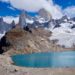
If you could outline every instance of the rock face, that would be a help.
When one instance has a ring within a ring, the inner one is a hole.
[[[23,10],[19,17],[19,24],[21,28],[27,27],[26,26],[30,23],[32,23],[31,19],[32,21],[32,17],[29,15],[24,11]]]
[[[3,23],[3,18],[1,16],[0,21],[0,23]]]
[[[19,24],[21,28],[25,28],[23,27],[27,26],[26,21],[26,16],[24,10],[19,17]]]
[[[6,36],[5,33],[4,33],[1,38],[0,41],[0,54],[3,54],[5,51],[4,47],[5,48],[6,48],[10,46],[10,43],[6,40]]]
[[[11,24],[12,28],[12,29],[16,27],[15,21],[13,20]]]
[[[40,9],[38,13],[38,16],[34,17],[34,21],[33,26],[34,28],[38,27],[39,28],[48,28],[49,27],[49,23],[52,18],[53,17],[49,14],[51,13],[49,13],[44,9]]]
[[[21,15],[19,17],[19,24],[21,28],[23,28],[27,26],[31,28],[34,28],[39,27],[40,28],[49,27],[45,25],[48,25],[47,22],[49,23],[49,22],[52,18],[50,14],[44,9],[40,9],[42,10],[39,10],[38,15],[34,17],[33,17],[29,15],[24,11],[22,11]]]
[[[49,13],[44,9],[40,9],[38,13],[40,17],[46,19],[44,20],[48,21],[52,19],[52,16],[49,14],[51,13]]]
[[[12,29],[12,24],[7,24],[9,23],[4,22],[3,18],[0,18],[0,33],[3,33],[5,30],[7,32]]]

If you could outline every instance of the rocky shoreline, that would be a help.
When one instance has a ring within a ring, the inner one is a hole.
[[[22,67],[16,66],[12,64],[14,62],[11,61],[11,57],[9,56],[4,55],[0,55],[0,75],[75,75],[75,69],[73,68],[32,68]]]

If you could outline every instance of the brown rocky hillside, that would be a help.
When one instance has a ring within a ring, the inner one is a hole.
[[[11,45],[10,47],[4,49],[8,49],[9,50],[5,53],[8,54],[15,54],[20,53],[18,54],[23,53],[21,54],[26,53],[41,52],[47,52],[58,51],[69,50],[71,49],[66,49],[56,45],[54,41],[50,41],[49,38],[50,37],[52,33],[48,31],[41,28],[37,29],[32,29],[32,33],[29,32],[19,28],[16,28],[7,33],[6,38],[7,36],[7,41],[9,41]],[[73,50],[72,48],[71,50]]]

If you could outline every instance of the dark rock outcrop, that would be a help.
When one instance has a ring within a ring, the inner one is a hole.
[[[25,30],[29,32],[32,33],[32,32],[28,26],[24,27],[24,31]]]
[[[0,54],[4,53],[6,50],[3,49],[3,47],[9,47],[11,45],[9,44],[11,43],[7,42],[6,37],[6,35],[2,37],[0,41]]]
[[[75,23],[71,28],[71,29],[75,28]]]
[[[11,24],[12,28],[12,29],[16,27],[15,21],[13,20]]]

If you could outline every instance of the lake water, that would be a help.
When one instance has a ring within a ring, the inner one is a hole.
[[[42,53],[38,53],[28,54],[24,54],[16,55],[12,56],[12,60],[14,61],[15,65],[19,66],[28,67],[41,68],[50,68],[48,67],[53,68],[63,67],[61,68],[66,67],[74,68],[75,66],[75,51],[67,51],[65,52],[56,52]]]

